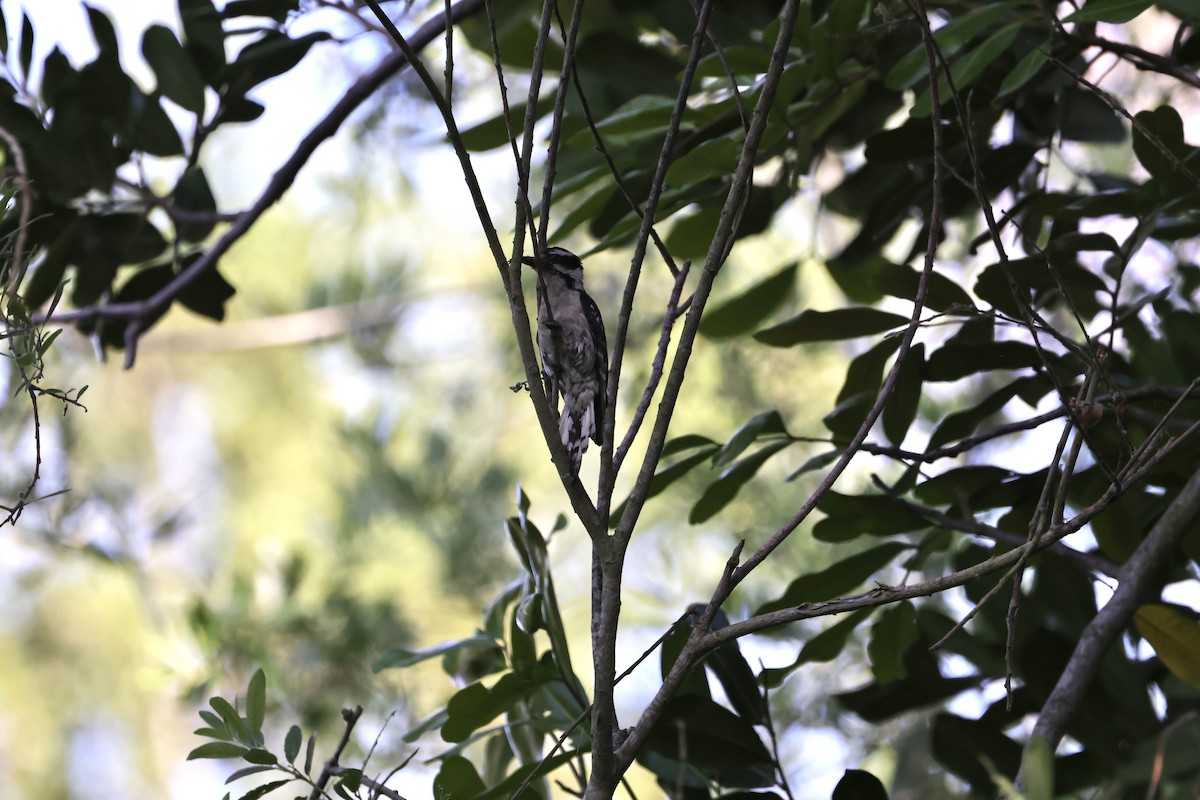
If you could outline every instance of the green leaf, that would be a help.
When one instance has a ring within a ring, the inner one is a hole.
[[[216,78],[226,63],[225,54],[225,37],[221,22],[221,17],[214,7],[212,0],[178,0],[178,7],[183,29],[185,47],[208,84],[212,86],[218,85]]]
[[[703,142],[672,163],[668,170],[666,180],[669,186],[680,188],[714,178],[722,178],[731,174],[737,165],[741,155],[744,133],[739,129],[733,133]]]
[[[304,766],[304,774],[311,774],[312,767],[315,749],[315,733],[310,736],[307,745]]]
[[[869,772],[861,770],[851,770],[847,769],[835,787],[832,796],[832,800],[888,800],[887,791],[879,779]]]
[[[254,765],[237,770],[226,779],[225,784],[227,785],[242,778],[255,774],[259,774],[263,772],[273,771],[274,767],[266,765]]]
[[[153,25],[144,32],[142,40],[142,54],[155,73],[159,90],[168,98],[187,110],[200,115],[205,111],[205,87],[203,78],[188,53],[170,29],[160,25]]]
[[[1120,24],[1128,22],[1138,16],[1152,5],[1152,0],[1092,0],[1081,9],[1062,19],[1066,23],[1084,23],[1103,22]]]
[[[284,22],[290,13],[298,9],[297,0],[230,0],[221,12],[226,19],[232,19],[236,17],[251,16],[266,17],[280,23]]]
[[[1049,58],[1047,50],[1049,45],[1037,46],[1020,59],[1014,68],[1001,83],[997,95],[998,99],[1016,91],[1033,79],[1047,62]]]
[[[793,443],[791,440],[766,444],[754,453],[736,462],[722,473],[705,491],[693,507],[688,518],[690,524],[699,524],[711,518],[732,501],[739,491],[758,471],[767,460]]]
[[[925,380],[937,382],[957,380],[977,373],[1014,370],[1039,367],[1043,364],[1038,352],[1032,345],[1016,341],[1000,341],[984,344],[963,344],[949,341],[930,355],[926,363]]]
[[[850,637],[862,621],[875,612],[874,608],[859,608],[805,642],[794,662],[786,667],[764,669],[760,675],[760,679],[764,685],[770,688],[777,688],[786,677],[806,663],[831,661],[841,653]]]
[[[1143,604],[1136,610],[1134,620],[1138,633],[1149,643],[1168,670],[1181,680],[1193,686],[1200,686],[1200,626],[1193,617],[1187,616],[1177,609],[1163,604]]]
[[[184,211],[198,213],[215,213],[216,203],[203,168],[195,166],[186,171],[180,178],[171,196],[175,208]],[[187,241],[198,242],[203,240],[212,232],[216,223],[212,221],[189,222],[176,220],[175,225],[178,235]]]
[[[908,318],[869,307],[856,307],[829,311],[806,310],[796,317],[784,323],[755,333],[754,339],[772,346],[789,347],[801,343],[842,340],[877,334],[903,326],[909,322]]]
[[[718,444],[711,439],[697,434],[686,434],[667,441],[664,445],[661,454],[663,458],[698,447],[715,448]]]
[[[22,73],[27,81],[29,77],[34,44],[34,30],[28,14],[23,11],[21,32],[19,42],[19,61]]]
[[[962,93],[995,61],[1004,54],[1017,38],[1024,24],[1023,20],[1009,24],[992,34],[979,45],[952,65],[951,70],[955,90]],[[918,95],[910,111],[912,117],[927,117],[931,112],[931,94],[928,87]],[[950,94],[950,82],[943,73],[939,78],[939,87],[943,102],[949,102]]]
[[[226,303],[236,292],[235,288],[222,276],[217,268],[213,266],[205,270],[180,292],[177,299],[183,306],[200,315],[219,321],[224,320]],[[181,269],[185,269],[202,255],[194,254],[183,262]]]
[[[275,30],[268,30],[258,39],[245,46],[239,53],[234,62],[221,71],[219,79],[229,86],[229,93],[235,96],[244,94],[252,88],[295,67],[314,44],[329,39],[331,35],[325,31],[315,31],[293,39]]]
[[[915,302],[922,271],[913,269],[901,264],[882,262],[872,281],[876,288],[885,295],[904,299]],[[937,271],[933,271],[930,276],[925,296],[924,307],[935,311],[944,312],[953,308],[972,309],[975,305],[967,292],[958,284]]]
[[[245,701],[246,705],[246,718],[251,732],[257,736],[261,736],[266,704],[266,679],[263,670],[259,667],[251,677],[248,687]]]
[[[839,449],[835,449],[817,455],[810,458],[790,473],[785,479],[786,483],[794,480],[804,474],[811,471],[822,469],[837,460],[843,451]]]
[[[718,449],[715,443],[710,446],[705,447],[699,452],[674,462],[656,472],[647,493],[647,499],[656,496],[696,467],[708,460],[714,451]],[[628,500],[624,500],[611,514],[609,522],[610,527],[615,527],[624,511]]]
[[[215,696],[209,700],[210,705],[219,715],[238,740],[247,743],[252,742],[252,738],[244,720],[227,700],[219,696]]]
[[[1045,738],[1039,736],[1031,739],[1024,752],[1022,760],[1022,772],[1024,776],[1024,800],[1054,800],[1054,753]]]
[[[712,466],[720,467],[730,463],[763,435],[788,435],[782,418],[778,411],[773,410],[758,414],[739,427],[725,444],[713,455]]]
[[[477,634],[463,639],[447,641],[431,647],[417,650],[401,647],[392,648],[380,655],[372,664],[372,671],[377,672],[391,668],[405,668],[429,659],[449,654],[461,649],[482,647],[497,648],[496,642],[490,635]]]
[[[900,553],[911,548],[907,545],[896,542],[889,542],[850,556],[818,572],[802,575],[791,582],[782,596],[761,606],[755,611],[756,615],[798,606],[805,603],[827,600],[839,597],[857,588],[894,559]]]
[[[272,766],[278,764],[278,760],[274,753],[262,748],[252,748],[243,754],[243,759],[253,764]]]
[[[758,325],[790,298],[796,277],[798,262],[793,262],[776,273],[716,307],[706,311],[699,326],[699,333],[714,339],[726,339],[746,333]]]
[[[911,602],[905,601],[887,608],[872,627],[871,634],[867,649],[875,678],[878,683],[889,683],[905,675],[902,659],[905,651],[918,637],[915,609]]]
[[[294,780],[289,778],[266,783],[253,789],[242,795],[239,800],[256,800],[277,789],[293,781]]]
[[[822,499],[817,509],[828,515],[813,526],[813,536],[820,541],[831,542],[848,541],[865,534],[885,536],[927,528],[931,525],[924,517],[884,495],[877,494],[855,495],[845,495],[830,490]]]
[[[472,798],[484,792],[487,787],[470,761],[461,756],[453,756],[443,760],[440,769],[433,782],[433,796],[449,798]]]
[[[194,749],[187,755],[187,760],[230,758],[239,758],[248,752],[246,747],[229,742],[209,742]]]
[[[1018,5],[1012,2],[994,2],[984,4],[965,12],[937,30],[933,35],[943,57],[949,59],[977,35],[992,28]],[[923,45],[919,44],[896,63],[885,78],[884,85],[891,90],[899,90],[911,87],[928,75],[928,64]]]
[[[1186,161],[1197,151],[1185,142],[1183,121],[1176,109],[1167,104],[1150,111],[1139,112],[1134,119],[1139,125],[1133,128],[1133,148],[1138,160],[1154,178],[1162,182],[1174,192],[1181,194],[1196,189],[1191,180],[1180,167],[1180,163]],[[1192,173],[1200,170],[1195,159],[1191,159]]]
[[[151,155],[162,157],[180,156],[184,154],[182,141],[177,130],[157,99],[137,92],[133,109],[132,122],[133,128],[127,143],[131,147]]]
[[[289,729],[285,737],[284,746],[284,754],[288,762],[294,764],[296,758],[298,757],[303,738],[301,729],[297,726],[293,724]]]
[[[483,152],[505,145],[509,142],[503,112],[462,131],[460,135],[467,150],[471,152]],[[519,140],[522,135],[527,104],[519,103],[510,106],[513,134]],[[536,118],[539,119],[549,113],[554,108],[555,92],[549,91],[543,93],[536,106]]]
[[[904,362],[901,366],[895,387],[884,408],[882,416],[884,433],[895,446],[901,445],[915,417],[921,396],[924,365],[924,344],[918,343],[911,347]]]

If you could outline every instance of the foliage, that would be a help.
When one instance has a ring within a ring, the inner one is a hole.
[[[155,26],[141,40],[158,85],[147,93],[122,71],[111,21],[88,9],[99,55],[77,70],[57,48],[43,62],[41,86],[30,86],[33,27],[24,19],[0,122],[26,156],[26,225],[6,215],[0,235],[25,234],[33,265],[7,318],[11,342],[49,320],[71,321],[132,361],[138,340],[175,302],[219,321],[232,291],[216,261],[282,192],[316,145],[389,76],[407,64],[441,112],[508,298],[531,400],[578,523],[592,539],[592,688],[573,665],[546,544],[523,491],[505,528],[522,573],[488,604],[473,635],[420,650],[392,647],[374,667],[403,670],[436,657],[460,689],[407,737],[441,734],[435,794],[457,797],[549,796],[551,777],[587,799],[611,798],[636,762],[673,798],[793,797],[779,751],[771,694],[793,674],[861,645],[872,677],[829,698],[837,710],[875,725],[927,716],[934,785],[953,775],[973,796],[1184,795],[1194,786],[1198,644],[1193,610],[1167,603],[1172,584],[1195,584],[1200,488],[1196,444],[1200,159],[1179,110],[1195,103],[1200,18],[1190,3],[1093,0],[1078,7],[1027,2],[701,2],[595,0],[583,11],[512,0],[499,9],[464,0],[448,11],[470,51],[494,62],[503,87],[529,82],[529,97],[460,133],[450,55],[441,86],[416,53],[439,37],[448,20],[436,14],[405,39],[371,0],[360,19],[387,32],[398,46],[307,137],[250,210],[219,214],[198,156],[212,130],[262,113],[250,91],[293,67],[326,33],[289,36],[293,3],[180,0],[181,34]],[[518,265],[528,225],[540,247],[554,241],[633,254],[614,328],[613,378],[630,410],[611,411],[594,495],[565,470],[554,414],[541,392]],[[783,518],[752,521],[775,531],[736,545],[722,576],[689,575],[710,601],[688,608],[643,658],[660,649],[661,685],[632,728],[618,725],[614,700],[622,575],[651,498],[688,496],[692,526],[715,520],[788,458],[800,461],[782,480],[812,491]],[[697,336],[702,346],[755,346],[780,361],[792,349],[832,348],[846,359],[841,388],[818,436],[798,422],[805,375],[780,375],[797,386],[795,407],[761,408],[722,440],[672,425],[676,407],[715,401],[689,394],[685,380]],[[299,728],[286,734],[283,760],[263,746],[264,677],[252,678],[244,712],[216,697],[194,757],[238,757],[252,764],[234,777],[273,769],[312,786],[312,744],[299,770]],[[828,546],[829,558],[743,609],[732,595],[798,529]],[[471,155],[511,146],[518,186],[513,248],[504,247],[472,169]],[[829,221],[805,244],[781,236],[780,257],[732,287],[723,282],[760,234],[775,235],[805,198]],[[806,637],[790,667],[753,668],[737,640],[839,612],[848,615]],[[653,317],[662,330],[644,386],[631,385],[634,321]],[[794,298],[800,264],[820,266],[839,295],[815,308]],[[121,169],[149,158],[174,159],[173,189],[161,194]],[[550,130],[542,202],[528,197],[536,121]],[[881,776],[849,769],[833,797],[887,797]],[[1176,32],[1166,53],[1124,41],[1151,20]],[[1107,85],[1096,61],[1137,66],[1148,82]],[[194,117],[187,143],[164,109],[164,100]],[[342,794],[376,786],[354,769],[339,777]],[[54,309],[65,280],[72,310]],[[251,39],[227,59],[233,32]],[[663,308],[645,285],[672,293]],[[52,336],[24,349],[42,356]]]

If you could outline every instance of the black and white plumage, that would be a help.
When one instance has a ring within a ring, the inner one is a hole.
[[[559,415],[559,428],[561,440],[569,455],[572,475],[577,475],[590,438],[601,446],[603,434],[602,429],[606,399],[608,356],[604,324],[598,307],[583,288],[583,267],[579,258],[564,248],[550,247],[535,257],[522,257],[522,263],[534,267],[540,277],[537,294],[538,308],[538,341],[546,390],[551,406]],[[559,411],[559,397],[563,405]]]

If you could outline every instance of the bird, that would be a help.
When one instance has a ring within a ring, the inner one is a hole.
[[[538,319],[537,341],[541,356],[544,386],[552,410],[559,415],[559,433],[561,441],[569,456],[571,477],[577,476],[590,440],[603,446],[603,422],[607,398],[608,353],[604,323],[598,306],[583,288],[583,263],[575,254],[561,247],[548,247],[535,256],[522,256],[522,263],[534,268],[539,276],[537,295]]]

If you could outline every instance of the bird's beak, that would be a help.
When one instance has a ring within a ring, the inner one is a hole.
[[[521,259],[521,263],[528,266],[532,267],[536,267],[535,257],[529,256],[523,256]]]

